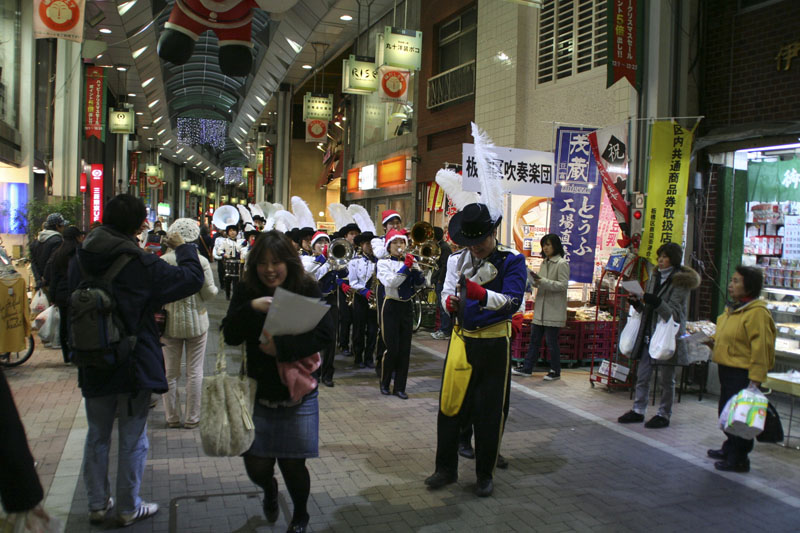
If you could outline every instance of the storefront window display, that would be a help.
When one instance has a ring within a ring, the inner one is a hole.
[[[19,0],[0,0],[0,120],[15,129],[19,128],[18,106],[19,102],[19,88],[21,41],[21,16]]]
[[[414,83],[415,74],[412,72],[410,77],[407,102],[383,102],[378,92],[360,97],[361,134],[361,147],[367,146],[411,133],[414,113]]]

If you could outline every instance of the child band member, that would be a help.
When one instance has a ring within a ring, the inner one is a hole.
[[[361,248],[361,254],[349,262],[349,270],[351,287],[355,292],[352,309],[353,319],[353,351],[355,358],[355,364],[361,368],[374,368],[373,358],[377,337],[377,313],[375,308],[370,306],[370,302],[374,302],[377,295],[372,293],[375,288],[377,258],[373,255],[370,241],[374,235],[370,232],[366,232],[355,237],[354,243]]]
[[[413,313],[413,305],[411,300],[417,289],[425,283],[422,273],[415,265],[415,258],[410,254],[405,254],[407,243],[407,237],[404,230],[391,230],[387,234],[385,240],[390,256],[377,262],[377,276],[380,283],[379,293],[382,334],[386,349],[382,368],[380,388],[382,394],[389,395],[392,376],[394,372],[394,394],[404,400],[409,398],[405,391],[410,360]]]
[[[228,225],[225,230],[225,237],[221,236],[216,239],[214,244],[213,253],[214,259],[218,261],[218,272],[220,280],[220,284],[225,286],[226,298],[230,300],[232,278],[226,275],[225,268],[225,259],[240,259],[242,247],[246,246],[246,241],[237,239],[238,229],[237,225]]]

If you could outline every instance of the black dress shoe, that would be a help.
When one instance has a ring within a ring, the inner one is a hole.
[[[502,455],[498,454],[496,463],[496,467],[502,469],[507,469],[508,467],[508,462]]]
[[[265,491],[265,496],[263,504],[263,508],[267,521],[271,523],[276,522],[279,516],[278,486],[277,480],[276,480],[273,476],[272,481],[271,495]]]
[[[330,379],[324,379],[323,378],[322,383],[328,387],[334,387],[334,383],[332,379],[328,378]]]
[[[459,444],[458,454],[461,456],[468,459],[474,459],[475,455],[474,450],[471,445],[467,444]]]
[[[714,463],[715,469],[722,471],[742,473],[746,473],[750,471],[750,467],[749,462],[745,463],[733,464],[726,461],[718,461]]]
[[[635,412],[632,410],[626,413],[618,418],[618,423],[636,423],[644,421],[644,415]]]
[[[478,480],[475,491],[476,495],[480,497],[487,497],[491,495],[493,491],[493,482],[491,478],[490,479]]]
[[[391,394],[390,390],[386,387],[383,387],[383,385],[380,389],[382,395],[389,395]]]
[[[441,471],[437,471],[433,474],[425,479],[424,483],[430,488],[434,490],[441,488],[449,484],[455,483],[457,480],[457,474],[449,474]]]
[[[710,449],[708,450],[707,451],[707,456],[711,458],[721,460],[725,460],[727,456],[723,450],[721,449]]]
[[[658,429],[668,427],[670,422],[669,419],[660,415],[656,415],[647,422],[643,427],[653,429]]]
[[[399,398],[403,400],[406,400],[410,397],[403,391],[397,391],[393,394],[395,395]]]
[[[287,533],[304,533],[306,532],[307,524],[303,525],[304,524],[290,524],[287,530]]]

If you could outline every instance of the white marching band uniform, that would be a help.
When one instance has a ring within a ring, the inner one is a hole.
[[[237,254],[241,257],[242,252],[247,243],[243,239],[235,241],[227,237],[220,238],[217,238],[214,244],[213,252],[213,256],[216,260],[229,259],[233,259],[237,258]]]

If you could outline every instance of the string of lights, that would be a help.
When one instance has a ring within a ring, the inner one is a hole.
[[[226,185],[233,184],[240,185],[244,183],[243,176],[243,167],[225,167],[224,170],[225,177],[224,178],[224,184]]]
[[[178,117],[177,122],[177,133],[178,143],[192,146],[206,144],[220,151],[224,150],[227,133],[227,122],[223,120],[189,117]]]

